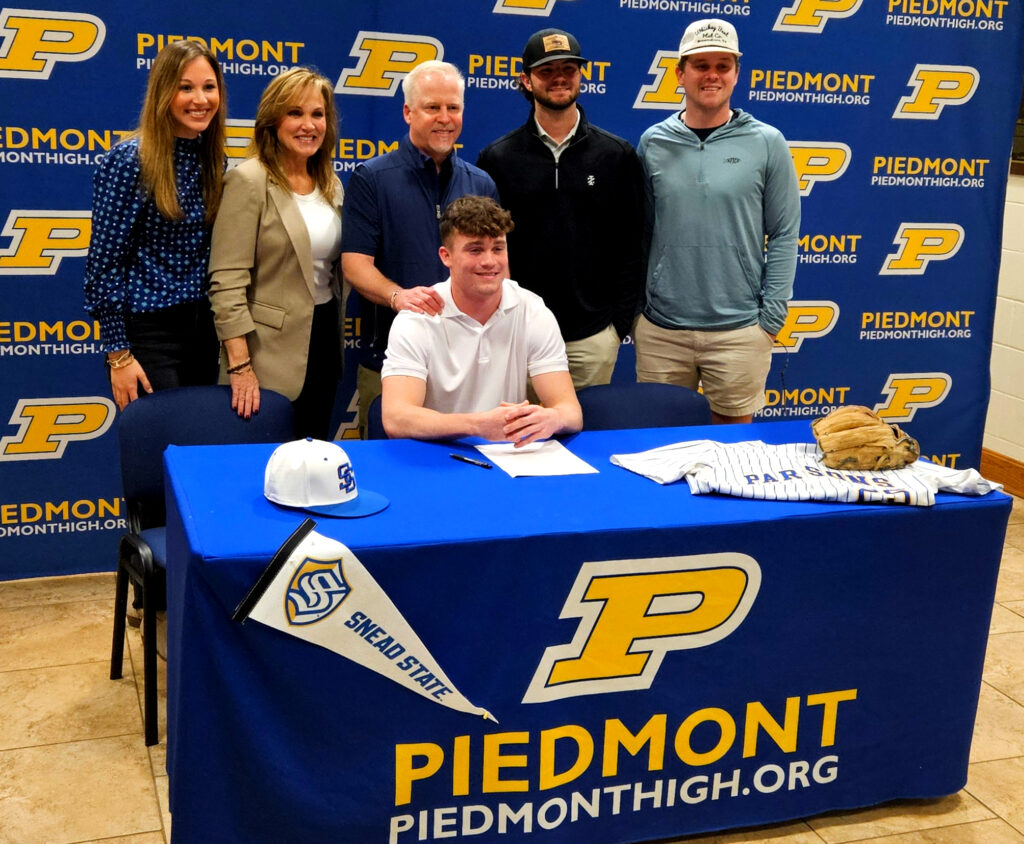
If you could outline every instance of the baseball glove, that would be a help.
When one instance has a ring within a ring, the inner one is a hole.
[[[913,463],[920,455],[919,443],[895,425],[888,424],[869,408],[857,405],[842,406],[828,415],[812,420],[811,427],[819,447],[823,453],[822,461],[827,467],[835,469],[866,470],[897,469]]]

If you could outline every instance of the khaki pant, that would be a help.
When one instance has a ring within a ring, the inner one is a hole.
[[[700,384],[713,412],[723,416],[742,416],[754,413],[763,407],[765,383],[770,368],[773,343],[769,335],[758,325],[727,331],[700,331],[661,328],[641,315],[634,328],[637,381],[671,383],[696,389]]]
[[[610,383],[616,362],[621,340],[614,326],[609,324],[605,329],[589,337],[566,343],[566,349],[571,377],[576,391],[587,386]]]
[[[358,432],[361,439],[367,439],[368,414],[369,407],[375,398],[381,394],[381,376],[380,372],[369,369],[360,365],[357,370],[357,386],[359,410],[358,415]]]

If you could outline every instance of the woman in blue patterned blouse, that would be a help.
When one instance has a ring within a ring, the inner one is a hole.
[[[156,57],[150,73],[139,126],[133,135],[106,154],[94,177],[92,232],[85,277],[85,308],[99,323],[115,402],[122,409],[144,392],[185,385],[214,383],[217,373],[218,345],[208,304],[206,276],[212,222],[219,205],[225,161],[226,93],[219,63],[205,46],[191,41],[178,41],[168,44]]]

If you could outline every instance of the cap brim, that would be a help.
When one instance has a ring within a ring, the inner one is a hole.
[[[356,518],[375,514],[389,506],[389,500],[384,496],[378,493],[360,488],[356,498],[342,503],[330,505],[314,505],[298,508],[320,515],[338,518]]]
[[[542,58],[530,65],[528,69],[532,69],[554,61],[565,60],[577,61],[581,63],[587,63],[588,60],[580,56],[571,54],[569,55],[553,55]]]
[[[729,49],[724,46],[718,45],[714,46],[704,46],[692,49],[688,51],[679,53],[679,57],[681,58],[702,53],[713,52],[721,52],[730,54],[738,58],[742,56],[741,52]]]

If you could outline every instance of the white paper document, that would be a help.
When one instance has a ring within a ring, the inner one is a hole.
[[[598,473],[598,470],[579,458],[556,440],[548,440],[529,444],[517,449],[510,443],[487,444],[475,447],[492,462],[512,477],[529,476],[549,476]]]

